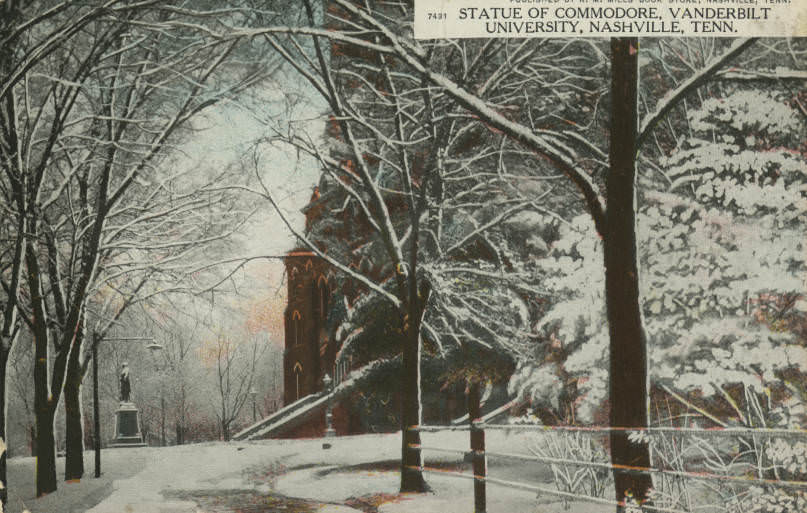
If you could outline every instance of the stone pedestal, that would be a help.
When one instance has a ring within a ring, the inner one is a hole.
[[[145,446],[140,428],[140,424],[139,411],[133,403],[129,402],[121,402],[116,413],[115,431],[116,435],[111,447],[141,447]]]

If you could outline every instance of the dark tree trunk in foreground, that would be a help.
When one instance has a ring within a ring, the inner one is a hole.
[[[31,297],[32,320],[31,329],[34,341],[34,405],[36,425],[36,497],[57,491],[56,452],[54,432],[54,418],[62,391],[67,364],[68,352],[65,343],[72,345],[75,341],[77,330],[71,330],[72,338],[67,342],[61,341],[61,349],[57,348],[53,357],[53,374],[49,377],[48,354],[51,341],[47,321],[48,317],[44,307],[43,289],[36,249],[30,241],[26,244],[25,255],[27,281]],[[31,222],[29,226],[35,227],[37,223]],[[75,321],[68,323],[76,326]],[[32,233],[37,234],[34,227]]]
[[[7,439],[6,412],[7,414],[6,387],[6,367],[11,349],[7,350],[0,346],[0,438],[5,444]],[[4,507],[7,502],[7,455],[5,450],[0,455],[0,501]]]
[[[36,466],[37,470],[36,475],[36,496],[39,497],[57,491],[56,460],[56,452],[54,432],[54,422],[55,416],[53,411],[47,409],[36,412],[36,443],[37,449]]]
[[[53,492],[57,490],[56,460],[56,451],[54,433],[55,408],[51,407],[50,400],[46,399],[35,400],[36,436],[36,493],[37,497]],[[46,360],[41,365],[38,360],[35,365],[35,376],[47,371]],[[35,391],[35,398],[42,395]],[[44,367],[38,372],[37,367]]]
[[[46,328],[40,329],[35,321],[35,351],[36,357],[34,367],[34,397],[36,425],[36,445],[37,449],[36,470],[36,493],[37,497],[57,491],[56,456],[56,451],[54,431],[54,420],[61,393],[67,362],[67,356],[66,351],[60,351],[53,357],[53,374],[49,384],[48,375],[48,368],[47,345],[49,341]]]
[[[52,399],[48,386],[48,351],[49,339],[46,325],[39,276],[37,272],[36,254],[29,244],[26,250],[26,263],[29,287],[31,291],[31,301],[34,312],[32,331],[34,342],[34,405],[36,425],[36,445],[37,449],[36,468],[36,493],[37,497],[56,491],[57,487],[55,446],[53,429],[55,408],[51,406]]]
[[[56,491],[57,487],[54,429],[54,408],[51,408],[47,386],[47,335],[44,335],[44,342],[36,340],[34,372],[36,435],[36,454],[36,493],[37,497]]]
[[[481,421],[481,394],[479,381],[475,381],[469,385],[468,392],[468,409],[469,421],[471,424],[470,436],[472,459],[472,465],[474,478],[474,501],[475,509],[474,513],[486,513],[486,487],[484,479],[486,478],[487,474],[485,450],[485,434],[484,430],[477,426],[475,427],[474,422]]]
[[[409,320],[409,325],[406,331],[402,356],[401,397],[402,458],[401,465],[401,477],[400,492],[422,492],[427,491],[428,487],[422,475],[423,462],[420,447],[421,439],[419,431],[412,429],[420,426],[422,413],[421,407],[420,368],[421,345],[420,336],[420,315]]]
[[[406,281],[405,287],[401,287],[406,303],[407,314],[403,320],[403,331],[404,336],[402,356],[401,397],[402,452],[400,492],[427,492],[429,488],[423,476],[423,464],[420,432],[411,428],[420,427],[422,419],[421,384],[421,351],[422,347],[421,328],[430,291],[428,281],[419,285],[417,276],[419,243],[419,224],[420,214],[423,210],[423,196],[419,205],[410,199],[410,219],[413,235],[410,239],[409,267],[410,275]],[[413,199],[413,191],[409,188],[409,194]]]
[[[634,38],[616,38],[611,41],[612,85],[611,95],[612,111],[610,138],[610,169],[607,179],[607,225],[604,241],[604,254],[607,312],[610,340],[610,426],[615,427],[647,427],[648,388],[646,343],[640,310],[635,222],[635,190],[638,125],[638,40]],[[613,431],[610,436],[611,456],[613,464],[650,467],[649,445],[631,443],[626,432]],[[642,502],[653,484],[649,474],[631,474],[615,471],[614,475],[617,500],[623,501],[627,493]]]
[[[64,390],[66,432],[65,481],[78,480],[82,478],[84,473],[83,454],[84,450],[83,435],[83,417],[81,407],[81,383],[83,378],[81,365],[79,356],[81,352],[83,337],[83,330],[79,329],[75,338],[68,360]]]
[[[94,459],[94,477],[98,479],[101,475],[101,434],[100,429],[99,406],[98,373],[98,349],[99,339],[98,334],[94,332],[92,342],[92,360],[93,402],[93,437]]]

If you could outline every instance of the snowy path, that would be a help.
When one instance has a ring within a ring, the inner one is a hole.
[[[341,438],[337,448],[322,450],[322,440],[272,440],[253,442],[210,443],[158,448],[104,449],[102,462],[103,474],[100,479],[93,479],[93,452],[85,452],[85,478],[79,483],[62,482],[64,459],[59,459],[59,488],[57,492],[38,499],[34,499],[34,458],[13,458],[9,461],[10,473],[9,513],[19,513],[26,508],[35,513],[197,513],[195,502],[174,498],[188,491],[247,491],[262,494],[270,492],[271,482],[261,478],[267,468],[275,467],[279,473],[288,468],[331,464],[338,461],[348,465],[394,458],[399,450],[399,436],[392,434]]]
[[[97,481],[91,477],[74,484],[60,483],[59,491],[41,499],[25,501],[25,507],[36,513],[201,513],[209,510],[200,506],[220,496],[234,500],[285,500],[283,496],[295,498],[303,509],[297,511],[344,513],[357,511],[346,506],[360,506],[362,501],[382,496],[387,502],[378,508],[379,513],[429,512],[450,513],[467,513],[473,511],[473,485],[472,480],[428,473],[427,480],[435,492],[430,494],[398,496],[398,475],[395,462],[400,450],[400,434],[335,437],[329,450],[322,449],[322,439],[300,440],[271,440],[252,442],[211,443],[161,448],[104,450],[104,476]],[[548,498],[536,500],[535,493],[488,485],[488,509],[491,513],[516,511],[533,513],[556,511],[557,502]],[[547,470],[544,466],[520,467],[491,461],[489,474],[502,478],[533,482],[545,479]],[[424,435],[423,445],[467,450],[466,435],[445,432]],[[522,437],[492,434],[488,442],[490,450],[522,452],[527,441]],[[463,454],[435,453],[426,451],[427,464],[457,470]],[[88,454],[88,476],[92,472],[90,451]],[[18,513],[22,508],[12,504],[11,513]],[[593,511],[588,508],[572,508],[574,512]],[[12,467],[20,468],[21,461],[12,460]],[[278,508],[261,511],[288,511]],[[377,462],[388,462],[379,467]]]
[[[85,475],[90,476],[77,483],[67,483],[63,482],[64,470],[64,457],[57,458],[58,492],[35,500],[35,459],[30,457],[15,457],[8,460],[9,498],[7,513],[19,513],[26,508],[34,512],[82,513],[108,496],[113,490],[113,482],[129,477],[142,470],[146,455],[140,451],[131,452],[121,449],[104,450],[102,464],[102,476],[98,479],[91,477],[94,472],[94,453],[87,451],[84,455]]]

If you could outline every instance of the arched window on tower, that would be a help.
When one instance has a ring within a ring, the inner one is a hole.
[[[327,313],[329,294],[327,280],[324,276],[320,276],[318,283],[318,293],[319,309],[321,317],[323,320],[327,317]]]
[[[297,361],[293,367],[293,371],[295,383],[295,401],[301,398],[302,374],[303,370],[302,365]]]
[[[302,329],[301,316],[298,310],[294,310],[291,317],[292,331],[293,344],[296,346],[302,343]]]

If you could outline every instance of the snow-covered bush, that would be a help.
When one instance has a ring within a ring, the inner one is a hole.
[[[748,497],[742,504],[742,511],[748,513],[785,513],[807,511],[807,496],[804,491],[796,490],[787,490],[779,488],[770,488],[752,487],[749,491]]]
[[[585,463],[603,464],[610,460],[603,444],[588,433],[574,432],[537,433],[529,446],[529,450],[537,457],[546,459],[544,464],[548,465],[553,475],[553,483],[559,491],[593,497],[603,497],[606,490],[612,488],[611,473],[609,469],[601,466],[586,466]],[[569,464],[550,460],[562,460],[580,462],[580,464]],[[564,498],[564,505],[568,510],[568,500]]]
[[[795,441],[778,438],[771,441],[766,448],[766,454],[772,463],[777,469],[782,471],[789,480],[800,480],[807,479],[807,442],[803,441]]]
[[[802,231],[807,218],[807,167],[800,137],[807,128],[798,113],[780,99],[767,92],[740,91],[725,98],[710,98],[689,113],[691,131],[661,164],[671,181],[669,187],[643,191],[637,218],[640,264],[640,281],[651,381],[713,408],[718,416],[730,415],[745,425],[791,425],[805,422],[804,396],[788,383],[807,373],[807,349],[799,330],[807,320],[807,306],[803,300],[806,247]],[[574,396],[574,419],[591,422],[607,393],[608,344],[601,243],[588,216],[583,215],[560,227],[559,236],[539,264],[552,303],[535,328],[555,350],[521,364],[510,388],[540,404],[555,406],[558,391],[553,376]]]

